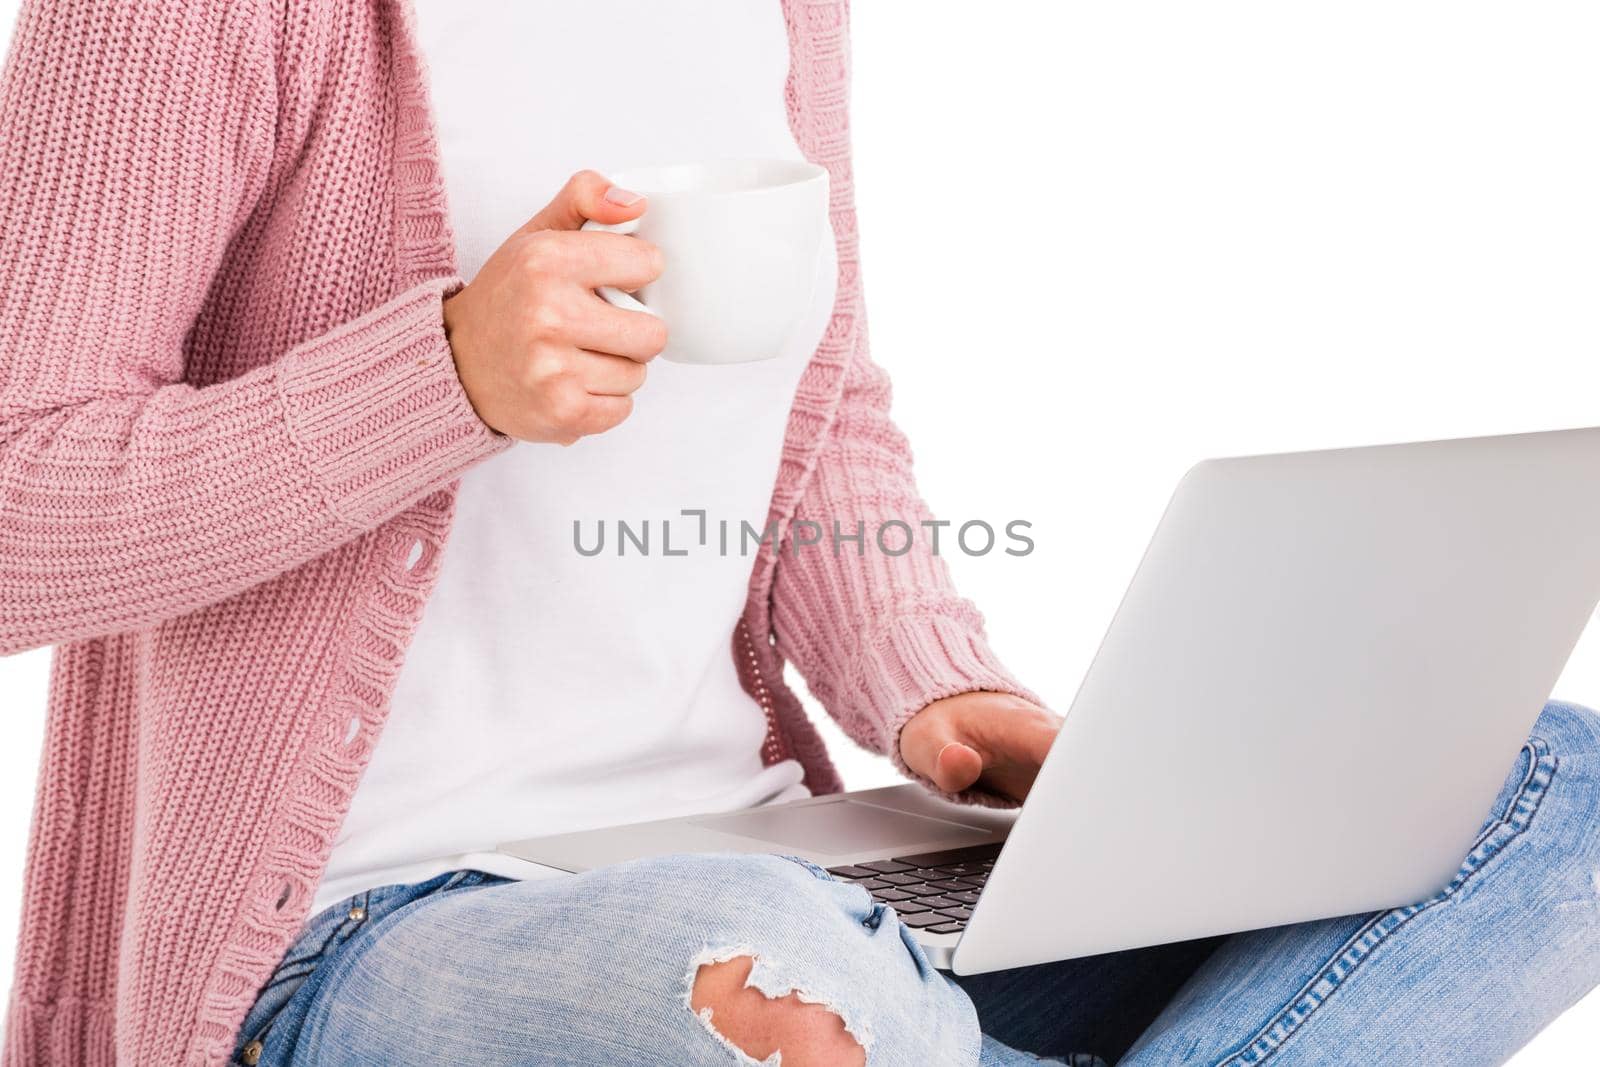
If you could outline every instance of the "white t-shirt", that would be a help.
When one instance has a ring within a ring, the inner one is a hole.
[[[727,810],[806,795],[797,762],[762,766],[765,715],[737,682],[731,643],[755,557],[739,535],[741,521],[763,528],[789,409],[801,372],[825,329],[833,301],[835,261],[830,253],[821,269],[810,330],[774,361],[707,367],[655,361],[624,425],[566,448],[522,443],[465,474],[438,581],[400,674],[389,719],[340,834],[314,905],[319,909],[369,887],[422,880],[461,866],[527,878],[543,870],[487,851],[516,838],[696,812]],[[470,279],[500,242],[548,201],[571,173],[717,158],[800,158],[787,121],[783,90],[790,57],[779,0],[611,0],[600,9],[568,0],[416,0],[421,43],[428,63],[461,274]],[[649,555],[619,537],[619,519],[636,535],[649,522]],[[705,510],[709,536],[700,544],[700,519],[683,510]],[[729,522],[728,550],[721,551],[718,523]],[[605,550],[585,556],[594,546],[604,524]],[[663,522],[675,553],[664,555]]]

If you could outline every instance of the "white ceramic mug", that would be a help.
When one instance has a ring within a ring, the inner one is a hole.
[[[828,172],[809,162],[784,160],[743,160],[683,164],[641,169],[610,176],[616,185],[648,196],[648,209],[640,219],[618,225],[586,224],[584,228],[634,234],[660,247],[666,264],[660,278],[632,294],[604,286],[596,292],[615,307],[658,315],[668,324],[668,341],[662,357],[679,363],[728,364],[770,359],[781,354],[792,332],[807,319],[828,232]]]

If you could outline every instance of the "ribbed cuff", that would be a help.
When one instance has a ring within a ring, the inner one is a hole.
[[[443,278],[424,283],[356,320],[299,347],[280,362],[279,388],[290,432],[334,513],[360,530],[370,529],[429,491],[453,479],[476,462],[508,447],[512,441],[487,427],[474,412],[459,381],[443,326],[442,298],[461,284],[457,279]]]
[[[930,780],[912,770],[900,755],[899,736],[903,726],[929,703],[958,694],[979,691],[1005,693],[1044,706],[1037,696],[1016,682],[988,645],[982,633],[963,619],[946,614],[924,614],[897,619],[864,651],[860,677],[869,705],[881,711],[880,747],[903,774],[945,797],[958,802],[1004,807],[1016,806],[1011,800],[977,788],[953,794],[943,792]]]

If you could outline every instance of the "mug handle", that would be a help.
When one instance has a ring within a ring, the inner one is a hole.
[[[659,317],[655,312],[630,293],[611,286],[600,286],[595,289],[596,294],[612,306],[625,310],[642,312]],[[585,221],[580,230],[585,231],[598,231],[630,235],[636,232],[640,224],[640,218],[615,224],[605,224],[590,220]]]

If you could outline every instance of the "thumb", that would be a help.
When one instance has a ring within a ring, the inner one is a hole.
[[[614,224],[632,220],[642,215],[648,205],[642,195],[615,185],[598,172],[585,170],[574,174],[550,203],[521,228],[523,232],[550,230],[577,230],[588,220],[606,224]]]
[[[900,740],[901,754],[908,768],[932,781],[942,791],[953,793],[967,789],[974,785],[985,769],[982,754],[960,737],[955,724],[948,716],[939,716],[929,721],[922,721],[926,716],[916,716],[902,729]]]
[[[955,793],[969,788],[976,784],[984,769],[984,760],[977,750],[960,741],[950,741],[939,750],[935,757],[933,772],[927,776],[944,792]]]

